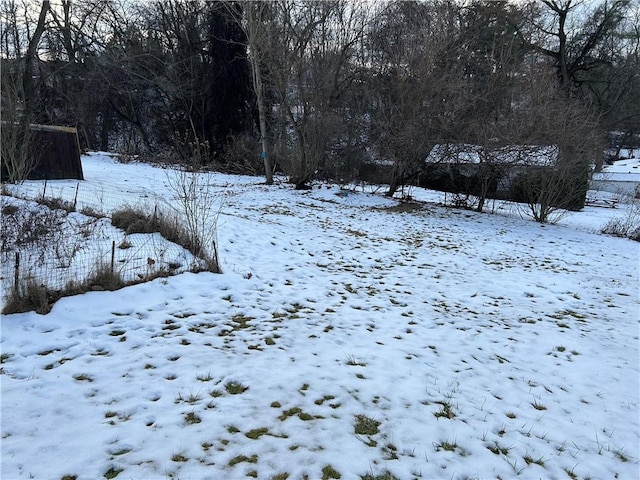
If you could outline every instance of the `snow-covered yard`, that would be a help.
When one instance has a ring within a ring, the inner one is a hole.
[[[218,228],[223,275],[186,273],[110,292],[94,292],[60,300],[46,316],[31,313],[3,316],[1,323],[1,478],[86,479],[354,478],[443,479],[482,478],[635,479],[640,477],[639,242],[598,234],[604,222],[632,207],[620,203],[616,209],[590,207],[567,216],[557,225],[540,225],[498,207],[495,215],[439,207],[440,194],[414,189],[411,194],[425,203],[409,204],[363,192],[345,194],[335,185],[323,185],[302,193],[285,184],[266,187],[259,178],[217,175],[214,187],[226,198]],[[165,171],[144,164],[118,164],[104,155],[84,156],[85,188],[120,190],[127,201],[144,190],[168,196]],[[24,190],[41,188],[29,182]]]

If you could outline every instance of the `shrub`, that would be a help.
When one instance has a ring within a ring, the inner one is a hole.
[[[115,211],[112,215],[111,222],[114,227],[124,230],[127,234],[142,233],[151,233],[160,232],[160,228],[156,219],[156,216],[151,216],[139,210],[128,207]]]
[[[213,180],[208,174],[180,171],[175,171],[167,176],[167,182],[175,197],[175,201],[170,205],[174,212],[176,221],[175,230],[180,233],[180,244],[186,248],[195,256],[205,261],[208,271],[220,273],[217,245],[217,221],[224,201],[223,197],[212,189]]]
[[[48,207],[52,210],[63,210],[69,213],[76,211],[75,206],[72,202],[64,200],[58,197],[46,198],[43,197],[38,200],[38,204],[39,203]]]
[[[32,208],[28,206],[10,203],[3,197],[0,219],[0,239],[3,251],[7,251],[25,248],[34,249],[40,255],[52,245],[57,244],[63,240],[65,234],[63,224],[66,212],[59,210],[53,210],[43,207]]]
[[[190,191],[197,185],[179,183],[171,186],[177,188],[184,188],[183,194],[179,199],[178,207],[174,207],[175,213],[170,215],[162,212],[156,207],[152,216],[138,209],[127,207],[113,213],[111,221],[112,225],[123,230],[128,234],[139,233],[158,233],[167,240],[181,246],[206,263],[207,269],[213,272],[219,272],[216,246],[215,241],[215,224],[213,220],[217,219],[218,210],[213,209],[213,198],[199,196],[195,191]],[[194,179],[197,174],[181,173],[177,175],[184,175]],[[201,203],[202,198],[208,199],[206,203]],[[207,249],[206,245],[210,245]]]
[[[630,239],[636,241],[640,241],[640,203],[634,202],[625,217],[615,217],[608,221],[601,229],[601,233]]]
[[[230,173],[257,175],[264,171],[263,161],[260,155],[260,148],[259,143],[252,135],[244,134],[245,135],[234,136],[230,137],[226,145],[221,158],[222,165],[220,165],[223,170]]]
[[[579,163],[575,165],[561,165],[551,169],[530,166],[527,171],[520,174],[512,183],[510,195],[515,201],[524,203],[529,215],[538,223],[557,222],[568,210],[577,211],[584,207],[588,185],[587,170]]]
[[[2,311],[3,315],[33,311],[40,314],[47,314],[51,309],[51,293],[44,285],[38,284],[35,280],[28,278],[22,282],[17,286],[13,288]]]
[[[125,283],[120,274],[112,270],[108,265],[101,264],[97,266],[96,270],[86,281],[86,286],[93,290],[108,290],[110,291],[119,289],[123,287]]]

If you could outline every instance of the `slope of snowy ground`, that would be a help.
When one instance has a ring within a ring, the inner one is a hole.
[[[639,243],[594,233],[610,217],[622,214],[620,209],[587,208],[559,225],[542,225],[507,214],[481,214],[439,207],[434,203],[411,206],[364,192],[344,195],[333,185],[298,193],[286,185],[266,187],[257,178],[217,175],[215,187],[227,198],[218,224],[223,274],[184,274],[110,292],[94,292],[60,300],[48,315],[19,314],[2,317],[1,478],[80,479],[358,478],[389,473],[398,479],[519,478],[639,478]],[[102,155],[84,157],[85,187],[125,192],[127,202],[144,191],[167,196],[165,171],[139,164],[119,165]],[[417,191],[415,197],[435,195]]]

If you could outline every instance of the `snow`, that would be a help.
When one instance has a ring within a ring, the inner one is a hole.
[[[601,190],[612,192],[621,195],[640,196],[640,158],[631,158],[629,159],[619,160],[610,165],[605,165],[600,172],[593,174],[592,187]],[[637,156],[640,157],[640,151]]]
[[[223,274],[186,273],[110,292],[93,292],[59,300],[48,315],[29,313],[3,316],[1,324],[1,478],[76,479],[116,478],[269,478],[286,473],[291,478],[322,478],[328,465],[347,479],[390,472],[399,479],[518,478],[606,478],[640,478],[639,294],[638,290],[639,242],[598,234],[601,225],[635,207],[627,202],[610,209],[591,206],[563,218],[558,225],[538,225],[502,203],[489,215],[440,207],[441,194],[412,188],[411,195],[425,203],[410,205],[362,191],[348,192],[327,183],[302,193],[283,183],[268,187],[257,177],[215,175],[212,186],[225,199],[218,234]],[[102,208],[168,196],[166,169],[136,163],[120,164],[102,153],[83,157],[86,203],[102,191]],[[376,433],[356,435],[355,426],[361,414],[379,423]],[[49,188],[74,190],[76,182],[49,182]],[[42,191],[42,183],[28,182],[21,188],[25,193]],[[233,382],[247,388],[233,391]]]

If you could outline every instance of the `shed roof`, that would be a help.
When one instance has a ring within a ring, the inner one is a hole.
[[[520,145],[508,146],[490,149],[482,146],[470,144],[437,144],[430,152],[424,162],[430,164],[444,163],[453,164],[479,164],[488,161],[508,165],[551,166],[557,161],[557,147],[552,145],[547,146],[533,145]]]

